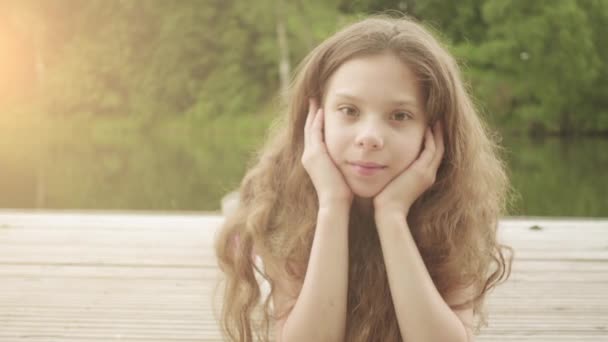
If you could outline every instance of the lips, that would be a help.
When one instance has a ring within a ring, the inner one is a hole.
[[[364,177],[370,177],[380,172],[387,166],[372,162],[356,161],[358,162],[349,162],[349,163],[357,175]]]
[[[360,167],[364,168],[375,169],[381,169],[387,167],[384,165],[372,162],[358,161],[354,161],[356,162],[349,162],[349,164]]]

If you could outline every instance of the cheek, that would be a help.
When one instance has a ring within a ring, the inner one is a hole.
[[[412,164],[418,157],[421,151],[422,147],[422,139],[421,135],[417,134],[412,137],[405,139],[397,145],[403,147],[393,151],[393,156],[395,157],[395,161],[396,169],[400,172],[404,170]]]

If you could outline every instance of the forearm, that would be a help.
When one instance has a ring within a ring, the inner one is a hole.
[[[319,209],[317,224],[306,274],[299,296],[283,328],[281,341],[340,341],[344,339],[347,304],[348,276],[348,226],[349,208],[344,206]]]
[[[466,331],[463,324],[444,300],[436,288],[419,252],[404,216],[397,214],[380,214],[376,218],[377,226],[380,239],[392,297],[401,333],[404,340],[417,342],[418,341],[467,342]]]

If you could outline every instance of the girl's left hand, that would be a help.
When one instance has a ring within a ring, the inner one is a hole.
[[[418,197],[434,184],[439,166],[443,157],[444,150],[442,126],[438,120],[433,127],[433,132],[429,126],[425,133],[424,148],[418,159],[413,162],[409,167],[391,181],[386,186],[379,194],[375,196],[373,202],[376,214],[381,210],[384,214],[388,211],[393,212],[407,216],[410,207]]]

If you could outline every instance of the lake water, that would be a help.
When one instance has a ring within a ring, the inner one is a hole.
[[[41,208],[212,211],[219,210],[221,197],[237,187],[252,150],[237,150],[220,137],[207,137],[198,138],[195,148],[181,144],[161,142],[142,138],[127,144],[106,145],[85,143],[51,147],[40,157],[25,156],[5,158],[0,154],[0,168],[2,172],[0,183],[0,208]],[[586,138],[565,140],[553,138],[537,141],[520,138],[507,138],[503,144],[508,152],[507,157],[512,183],[518,195],[509,215],[550,216],[608,217],[608,176],[608,139]]]

